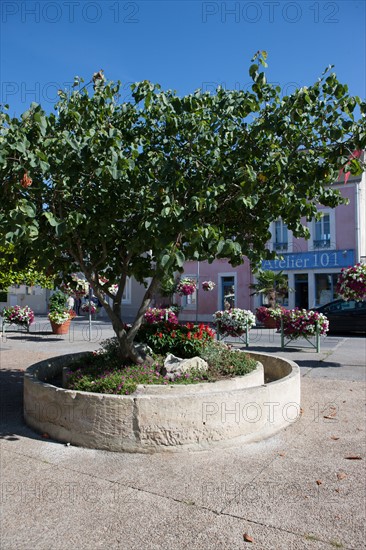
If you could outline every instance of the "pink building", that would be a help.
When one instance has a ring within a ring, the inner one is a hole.
[[[270,269],[276,271],[282,271],[288,276],[289,286],[292,290],[283,303],[290,308],[297,307],[312,308],[326,303],[335,299],[335,287],[340,270],[361,261],[366,262],[366,173],[361,176],[350,177],[347,183],[340,181],[334,185],[350,202],[346,205],[341,205],[334,209],[319,206],[319,210],[322,214],[321,220],[306,222],[311,236],[309,240],[294,238],[281,219],[271,224],[272,239],[268,244],[269,250],[276,250],[280,259],[262,262],[262,269]],[[184,274],[198,281],[198,291],[191,296],[181,298],[183,309],[180,315],[180,320],[195,321],[212,321],[212,315],[215,311],[224,309],[226,300],[233,307],[253,310],[262,303],[262,298],[250,296],[249,284],[255,281],[249,261],[245,258],[244,264],[234,269],[226,260],[217,260],[210,264],[206,262],[186,262]],[[207,292],[202,289],[202,282],[208,280],[213,281],[216,286],[212,291]]]

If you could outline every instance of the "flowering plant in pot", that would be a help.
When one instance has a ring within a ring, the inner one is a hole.
[[[282,311],[287,311],[283,307],[277,304],[274,308],[265,306],[261,306],[256,309],[256,316],[259,322],[263,323],[267,328],[277,328],[277,320],[281,318]]]
[[[325,336],[329,329],[329,324],[328,320],[324,314],[315,311],[303,309],[295,309],[289,310],[283,309],[282,313],[277,321],[278,329],[281,325],[281,318],[282,320],[284,335],[290,339],[296,339],[302,337],[308,337],[315,336],[317,330],[319,331],[319,335]]]
[[[255,315],[250,311],[237,308],[233,308],[228,310],[215,312],[213,316],[214,320],[213,323],[218,333],[224,336],[240,336],[245,333],[247,325],[249,329],[255,325]]]
[[[280,307],[277,302],[277,298],[284,297],[291,290],[288,285],[288,278],[282,271],[278,272],[267,270],[260,270],[255,274],[257,282],[250,285],[250,288],[254,290],[253,295],[263,295],[267,300],[268,304],[268,308],[262,307],[257,309],[257,319],[261,322],[268,328],[276,328],[276,310]],[[271,311],[265,311],[265,309],[269,310]],[[259,311],[259,318],[258,315],[258,309]]]
[[[188,278],[183,278],[177,283],[176,287],[176,291],[179,295],[184,296],[192,295],[196,290],[197,286],[196,281],[192,279]]]
[[[55,324],[61,325],[65,323],[71,318],[69,310],[61,311],[54,310],[49,312],[48,316],[49,320],[53,322]]]
[[[203,281],[202,284],[202,289],[205,291],[212,291],[215,287],[216,286],[215,282],[211,281]]]
[[[49,304],[49,312],[48,317],[51,323],[53,333],[58,334],[65,334],[68,332],[71,320],[75,315],[75,313],[70,311],[67,305],[67,294],[61,291],[57,291],[50,297]]]
[[[337,281],[336,292],[341,298],[347,301],[352,300],[359,301],[366,300],[366,264],[357,263],[355,266],[342,269]]]
[[[34,312],[27,306],[22,307],[18,305],[9,307],[5,307],[2,312],[3,320],[4,318],[4,323],[17,325],[25,327],[29,329],[30,324],[34,322]]]

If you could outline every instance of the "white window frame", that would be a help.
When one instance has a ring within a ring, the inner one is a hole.
[[[129,276],[128,278],[127,276],[125,286],[122,298],[122,304],[131,304],[132,302],[132,280]]]
[[[234,307],[237,307],[238,292],[237,283],[237,273],[235,272],[224,272],[222,273],[218,273],[217,277],[218,277],[219,292],[218,293],[218,310],[221,310],[223,298],[222,285],[222,278],[227,277],[233,277],[234,279],[235,298],[234,303]]]
[[[270,230],[271,234],[270,249],[273,251],[277,252],[278,254],[285,253],[289,253],[293,251],[293,234],[291,230],[287,227],[287,234],[288,238],[287,245],[287,249],[276,249],[275,245],[276,243],[275,237],[276,235],[276,222],[281,221],[282,223],[282,227],[287,224],[281,219],[283,218],[279,218],[273,222],[271,222]],[[283,229],[280,230],[283,231]]]
[[[336,230],[335,217],[335,213],[334,209],[321,209],[317,210],[323,215],[329,215],[330,233],[330,245],[323,248],[314,247],[314,242],[316,235],[316,220],[314,219],[309,223],[310,239],[308,242],[308,249],[311,251],[332,250],[336,250]]]

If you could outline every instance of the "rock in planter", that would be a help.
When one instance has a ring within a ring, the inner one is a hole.
[[[135,346],[135,350],[144,357],[151,356],[153,355],[153,350],[147,345],[143,343],[136,343]]]
[[[164,362],[164,366],[162,372],[163,376],[167,376],[169,380],[174,380],[178,374],[180,375],[191,372],[195,370],[207,371],[208,367],[208,363],[201,358],[197,356],[192,358],[184,359],[176,357],[172,354],[168,354]]]

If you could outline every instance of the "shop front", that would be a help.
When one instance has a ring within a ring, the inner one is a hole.
[[[262,261],[262,269],[266,270],[281,271],[288,276],[289,286],[292,291],[289,292],[288,299],[286,306],[290,308],[313,308],[328,303],[336,298],[336,294],[335,290],[338,276],[342,268],[354,265],[355,261],[355,250],[332,250],[326,251],[323,250],[319,251],[310,251],[302,253],[293,253],[283,254],[281,259]]]

